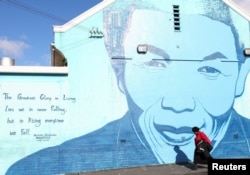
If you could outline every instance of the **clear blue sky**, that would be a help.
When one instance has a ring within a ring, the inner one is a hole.
[[[0,0],[0,57],[10,57],[15,59],[15,65],[21,66],[25,65],[32,66],[50,66],[50,44],[54,41],[52,25],[61,25],[67,22],[92,7],[103,0]]]

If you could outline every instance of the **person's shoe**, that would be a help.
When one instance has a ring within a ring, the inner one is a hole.
[[[195,164],[193,170],[197,170],[197,164]]]

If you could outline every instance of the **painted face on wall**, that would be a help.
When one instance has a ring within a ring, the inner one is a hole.
[[[198,126],[212,138],[216,137],[215,132],[217,124],[219,118],[226,122],[229,117],[229,113],[235,98],[236,85],[238,76],[238,62],[235,45],[235,40],[230,27],[220,22],[201,15],[181,15],[180,28],[179,32],[174,30],[173,18],[173,14],[144,10],[137,10],[133,13],[130,27],[127,33],[124,45],[125,56],[133,59],[126,63],[125,73],[124,77],[127,90],[133,100],[144,112],[141,117],[140,124],[145,126],[146,132],[155,133],[155,137],[170,145],[184,145],[192,142],[193,134],[191,130],[192,126]],[[144,44],[148,45],[148,50],[146,54],[137,54],[137,45]]]

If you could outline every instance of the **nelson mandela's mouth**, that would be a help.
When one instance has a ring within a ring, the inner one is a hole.
[[[168,144],[179,145],[185,145],[191,142],[194,136],[193,132],[192,131],[192,127],[185,126],[178,128],[176,128],[172,126],[166,125],[162,125],[154,123],[154,126],[157,131],[165,138],[168,143]],[[173,137],[170,136],[172,135]]]

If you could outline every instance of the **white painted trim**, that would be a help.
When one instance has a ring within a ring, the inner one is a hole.
[[[236,4],[234,3],[230,0],[223,0],[223,2],[224,2],[230,7],[238,13],[249,21],[250,21],[250,14],[246,12],[246,11]]]
[[[3,74],[40,74],[57,75],[67,75],[68,73],[68,67],[58,67],[40,66],[0,66],[0,75]]]
[[[101,10],[109,5],[115,1],[117,0],[103,0],[103,1],[99,3],[93,7],[76,17],[71,20],[63,25],[59,26],[53,26],[53,31],[56,32],[65,32],[70,29],[76,25],[77,25],[83,21],[87,19]]]

